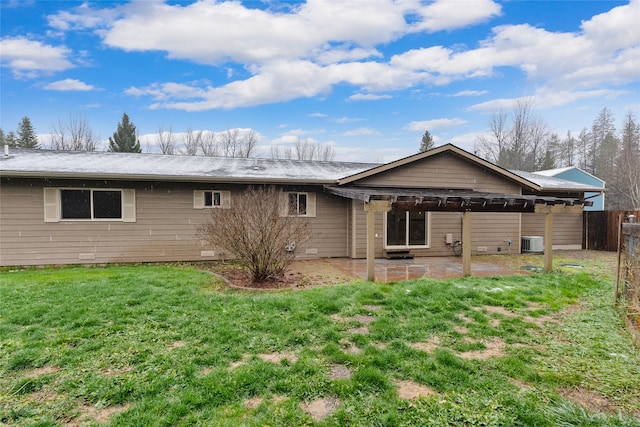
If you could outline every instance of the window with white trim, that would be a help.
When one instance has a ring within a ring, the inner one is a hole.
[[[75,188],[44,188],[45,222],[74,221],[112,221],[135,222],[135,189],[97,189]]]
[[[393,249],[428,248],[430,245],[430,212],[408,211],[391,211],[385,213],[385,248]]]
[[[312,217],[316,217],[316,194],[312,192],[283,192],[281,200],[284,206],[282,213],[282,216],[289,216]]]
[[[194,190],[194,209],[217,208],[230,208],[230,191],[210,190]]]

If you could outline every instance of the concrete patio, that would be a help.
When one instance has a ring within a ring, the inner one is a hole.
[[[375,259],[375,277],[377,282],[388,282],[417,279],[424,277],[438,279],[462,277],[462,259],[458,257],[421,257],[412,259]],[[367,263],[366,259],[331,258],[322,260],[296,261],[291,269],[306,270],[315,269],[318,274],[324,272],[328,274],[339,272],[349,277],[367,280]],[[471,264],[471,275],[476,276],[493,276],[517,274],[527,274],[527,270],[510,268],[493,262],[481,261],[474,259]]]

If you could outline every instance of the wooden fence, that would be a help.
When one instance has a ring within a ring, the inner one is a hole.
[[[640,218],[640,211],[585,211],[583,214],[583,248],[586,249],[608,251],[618,251],[618,233],[620,226],[619,218],[621,214],[625,219],[634,214],[636,218]]]
[[[618,265],[618,276],[616,284],[616,303],[620,294],[625,299],[626,311],[626,320],[628,328],[634,338],[636,345],[640,347],[640,223],[622,223],[619,228],[620,236],[619,240]]]

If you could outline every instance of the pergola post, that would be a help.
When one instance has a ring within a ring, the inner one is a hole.
[[[464,211],[462,219],[462,272],[463,276],[471,276],[471,211]]]
[[[544,272],[551,272],[553,268],[553,253],[552,249],[553,245],[553,214],[551,210],[545,214],[545,221],[544,244]]]
[[[364,208],[367,214],[367,237],[366,241],[367,249],[366,255],[367,265],[367,281],[375,282],[375,224],[376,212],[385,212],[391,210],[391,204],[387,201],[371,201],[365,203]]]
[[[579,205],[570,206],[558,205],[541,205],[535,205],[535,213],[540,214],[545,214],[544,246],[544,271],[549,272],[553,271],[553,235],[554,213],[564,213],[568,214],[577,213],[582,213],[583,207]]]

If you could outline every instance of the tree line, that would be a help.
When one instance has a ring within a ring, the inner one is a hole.
[[[220,132],[188,129],[185,133],[175,133],[172,126],[166,127],[159,125],[154,143],[149,145],[149,151],[155,151],[161,154],[172,155],[177,154],[195,156],[253,157],[257,154],[258,134],[252,130],[243,132],[239,129],[230,129]],[[52,128],[48,146],[41,146],[30,119],[25,116],[20,122],[16,131],[4,132],[0,127],[0,145],[8,145],[12,147],[34,149],[42,148],[66,151],[97,151],[101,139],[92,130],[85,117],[69,115],[68,120],[59,120]],[[334,148],[328,144],[318,144],[314,142],[297,138],[293,145],[282,150],[274,145],[271,150],[271,158],[284,159],[328,161],[335,159]],[[109,137],[107,150],[111,152],[126,152],[141,153],[142,149],[135,125],[125,112],[113,135]]]
[[[494,114],[489,121],[487,134],[477,138],[475,145],[476,154],[500,166],[511,170],[534,171],[575,166],[605,181],[607,189],[606,209],[640,209],[640,125],[632,112],[626,114],[621,129],[616,129],[614,116],[609,108],[603,108],[588,127],[584,127],[577,136],[568,131],[564,137],[552,132],[547,124],[535,111],[532,101],[526,99],[517,103],[511,112],[502,112]],[[179,135],[174,132],[171,125],[167,129],[159,125],[154,146],[159,153],[170,154],[240,157],[256,156],[258,136],[254,131],[241,132],[238,128],[217,132],[190,129]],[[0,127],[0,144],[29,149],[48,148],[58,150],[95,151],[100,141],[85,118],[80,116],[70,116],[67,121],[60,120],[53,126],[48,147],[41,147],[30,119],[24,116],[15,131],[5,133]],[[335,155],[332,145],[322,145],[298,138],[294,144],[281,151],[278,146],[272,147],[271,158],[332,161]],[[125,112],[115,131],[109,139],[108,152],[142,152],[141,146],[135,126]],[[425,131],[418,151],[425,151],[436,146],[430,132]]]
[[[564,137],[550,131],[549,127],[541,117],[535,113],[531,101],[525,100],[517,103],[510,113],[501,112],[493,115],[489,123],[489,131],[487,135],[477,138],[475,149],[477,154],[506,169],[532,172],[551,169],[575,166],[605,181],[607,190],[606,201],[606,209],[619,210],[640,208],[640,125],[632,112],[626,113],[621,129],[617,130],[615,126],[615,120],[610,109],[604,107],[593,120],[590,127],[584,127],[576,137],[569,130]]]

